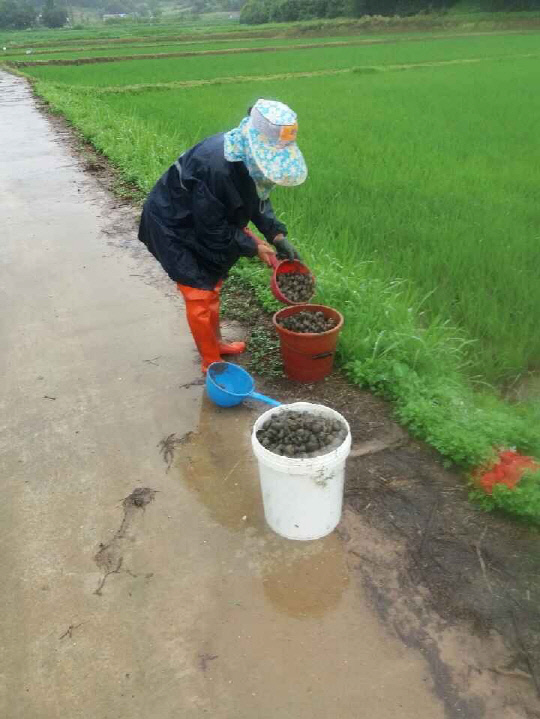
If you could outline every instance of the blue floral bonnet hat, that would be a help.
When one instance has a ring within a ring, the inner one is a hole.
[[[295,186],[302,184],[307,176],[307,167],[303,156],[296,143],[298,126],[296,113],[286,105],[278,101],[259,99],[252,108],[248,117],[244,118],[238,127],[225,134],[224,147],[226,159],[230,161],[243,161],[256,184],[260,195],[268,195],[272,185]]]

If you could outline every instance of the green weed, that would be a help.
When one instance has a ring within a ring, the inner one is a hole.
[[[274,332],[267,326],[262,325],[252,328],[247,345],[247,350],[249,354],[248,369],[259,375],[270,378],[279,378],[283,377],[283,371],[279,347],[279,342]]]

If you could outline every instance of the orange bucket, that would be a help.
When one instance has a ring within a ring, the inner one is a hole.
[[[302,304],[287,307],[275,313],[273,317],[273,323],[278,333],[282,358],[286,375],[289,379],[305,383],[320,381],[331,373],[338,339],[344,320],[342,315],[336,310],[325,306],[312,304]],[[328,318],[334,319],[337,323],[335,328],[322,333],[299,333],[288,330],[280,325],[278,321],[303,311],[321,312]]]

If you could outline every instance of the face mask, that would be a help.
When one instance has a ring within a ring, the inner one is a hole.
[[[273,187],[275,186],[274,183],[267,179],[256,163],[248,146],[246,146],[243,161],[251,177],[255,184],[258,196],[262,200],[267,200]]]
[[[257,194],[260,200],[267,200],[270,196],[270,194],[274,188],[275,184],[266,179],[263,175],[261,180],[257,179],[257,180],[252,176],[253,181],[257,190]]]
[[[250,176],[255,184],[259,199],[263,200],[267,200],[275,184],[266,178],[255,161],[251,152],[247,138],[243,131],[248,118],[245,118],[239,126],[225,135],[225,158],[231,161],[242,161],[246,167]]]

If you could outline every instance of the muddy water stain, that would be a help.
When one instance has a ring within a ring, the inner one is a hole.
[[[265,525],[256,462],[252,454],[250,434],[253,418],[253,412],[245,405],[226,409],[217,408],[205,395],[202,402],[198,429],[184,446],[177,451],[174,465],[180,472],[185,483],[205,506],[214,520],[228,529],[237,531],[252,527],[262,530]]]
[[[265,596],[278,610],[296,618],[320,617],[338,606],[343,593],[349,582],[349,578],[345,555],[341,541],[335,533],[315,543],[318,551],[314,553],[305,552],[288,562],[283,563],[264,574],[262,581]]]
[[[257,413],[248,404],[226,409],[216,407],[206,396],[202,403],[198,430],[176,452],[174,466],[188,488],[194,492],[216,523],[237,534],[242,532],[243,547],[235,552],[236,559],[230,559],[233,571],[248,571],[255,580],[261,582],[264,595],[272,607],[281,613],[297,618],[320,617],[337,606],[349,582],[348,572],[343,545],[337,534],[312,542],[291,541],[278,536],[268,528],[265,521],[256,460],[252,452],[250,434]]]

